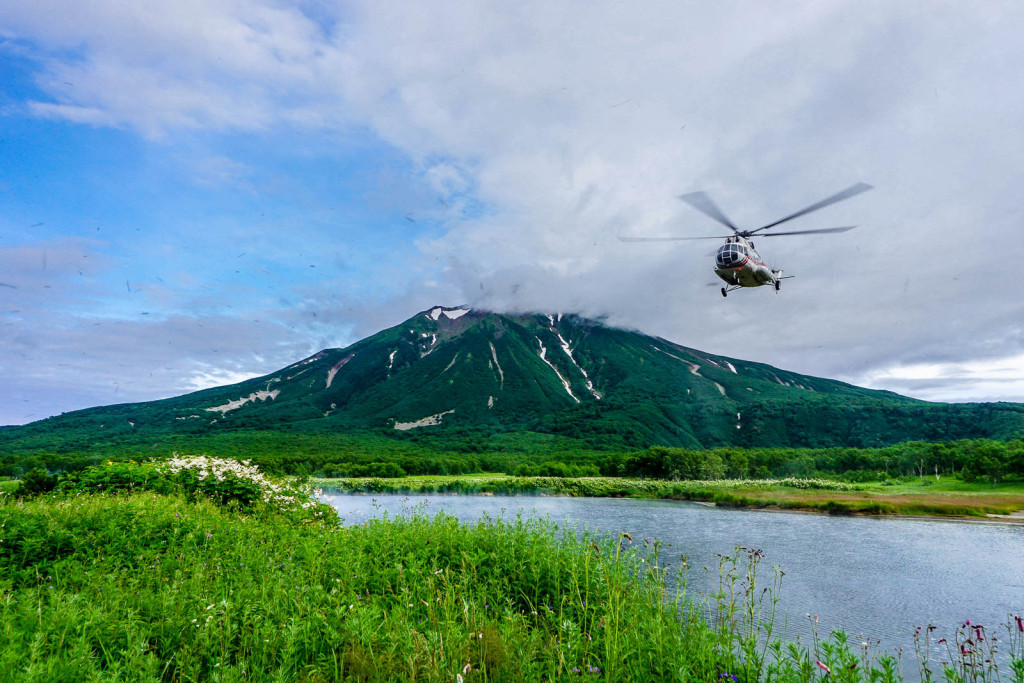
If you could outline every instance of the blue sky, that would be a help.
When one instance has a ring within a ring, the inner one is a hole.
[[[993,266],[1020,244],[1024,89],[1024,10],[1013,3],[847,2],[713,4],[652,1],[628,10],[622,3],[431,1],[419,3],[235,0],[188,1],[165,7],[114,0],[13,0],[0,6],[0,373],[0,424],[19,424],[76,408],[165,397],[269,372],[325,347],[345,345],[436,304],[583,313],[713,352],[931,399],[1024,401],[1024,298],[1012,264]],[[703,243],[623,244],[616,236],[714,234],[718,228],[674,197],[704,189],[741,225],[761,225],[859,181],[875,184],[874,191],[793,223],[795,229],[857,224],[842,235],[763,240],[761,254],[793,276],[780,293],[747,290],[721,300]]]

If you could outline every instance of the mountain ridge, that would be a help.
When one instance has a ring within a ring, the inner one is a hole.
[[[306,432],[372,431],[396,439],[442,438],[453,430],[476,430],[482,435],[501,432],[530,432],[568,437],[590,447],[711,446],[877,446],[902,441],[984,437],[1010,438],[1024,432],[1024,404],[937,404],[692,349],[666,339],[611,326],[573,314],[499,313],[463,307],[435,306],[343,348],[327,348],[264,376],[156,401],[87,408],[0,432],[0,447],[28,435],[50,432],[56,440],[89,434],[98,439],[145,439],[149,435],[202,435],[228,430],[278,430]]]

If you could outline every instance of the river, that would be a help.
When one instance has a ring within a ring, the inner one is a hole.
[[[1024,615],[1024,525],[883,517],[859,517],[723,508],[685,502],[603,498],[500,496],[327,495],[347,525],[383,515],[407,514],[420,506],[429,514],[443,510],[465,521],[476,521],[482,514],[509,519],[521,512],[613,535],[627,531],[635,541],[659,539],[665,545],[664,558],[689,558],[689,590],[705,594],[714,587],[718,576],[716,553],[730,554],[738,545],[763,551],[765,559],[758,579],[761,586],[770,586],[772,565],[784,571],[780,606],[785,638],[807,640],[811,630],[807,615],[818,615],[817,632],[826,636],[833,629],[843,629],[854,644],[870,639],[874,654],[903,651],[903,671],[909,680],[918,678],[913,645],[914,627],[937,626],[934,638],[950,637],[965,620],[988,627],[990,635],[1004,636],[1009,614]]]

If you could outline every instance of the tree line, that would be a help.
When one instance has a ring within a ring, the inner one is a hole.
[[[931,443],[917,440],[880,448],[743,448],[684,449],[657,446],[642,450],[600,451],[536,445],[518,450],[445,451],[415,444],[389,441],[370,435],[363,439],[357,435],[335,440],[298,435],[294,438],[241,431],[233,438],[189,442],[179,438],[156,444],[125,444],[81,452],[0,452],[0,476],[19,477],[35,468],[51,474],[76,471],[104,461],[161,459],[175,452],[250,460],[271,474],[340,477],[397,477],[409,475],[453,475],[494,471],[523,476],[613,476],[675,480],[738,478],[825,477],[856,481],[882,480],[897,477],[957,476],[968,481],[1024,480],[1024,438],[1007,441],[976,439]]]

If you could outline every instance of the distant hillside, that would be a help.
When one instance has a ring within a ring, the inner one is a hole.
[[[158,401],[91,408],[0,431],[0,450],[96,450],[105,444],[148,443],[179,437],[190,444],[209,436],[260,431],[318,434],[369,433],[401,442],[440,443],[467,435],[495,444],[494,435],[520,434],[531,440],[552,439],[589,448],[639,448],[655,445],[694,447],[728,446],[871,447],[911,440],[949,440],[963,438],[1010,438],[1024,434],[1024,404],[936,404],[782,370],[768,365],[713,355],[645,334],[611,327],[573,315],[513,315],[438,306],[345,348],[325,350],[271,374],[247,381]]]

